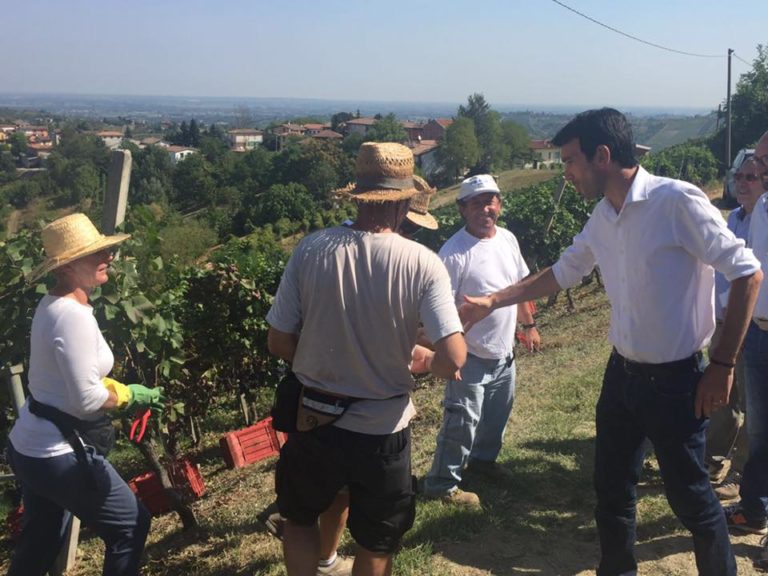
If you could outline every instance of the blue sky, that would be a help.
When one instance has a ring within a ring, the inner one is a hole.
[[[758,44],[768,44],[768,0],[747,0],[737,4],[720,0],[647,0],[641,3],[612,0],[562,0],[568,5],[614,27],[651,42],[687,52],[722,55],[722,58],[696,58],[663,51],[628,39],[593,24],[549,0],[391,0],[383,2],[351,0],[2,0],[0,36],[0,92],[37,92],[256,97],[307,97],[353,100],[463,102],[469,93],[482,92],[491,104],[716,108],[726,95],[726,50],[732,48],[751,65]],[[750,66],[733,60],[734,83]]]

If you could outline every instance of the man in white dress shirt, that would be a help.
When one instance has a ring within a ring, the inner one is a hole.
[[[596,517],[601,546],[598,576],[637,574],[637,561],[634,551],[636,520],[636,486],[643,463],[645,438],[653,443],[671,508],[692,533],[699,575],[736,575],[736,567],[723,512],[711,487],[704,463],[705,434],[709,414],[727,402],[735,360],[750,319],[762,276],[759,262],[730,229],[702,191],[687,182],[652,176],[636,163],[631,127],[625,117],[616,110],[605,108],[580,113],[551,140],[560,147],[566,177],[583,197],[591,199],[603,196],[586,225],[556,264],[519,283],[487,296],[469,297],[460,311],[466,329],[496,308],[538,298],[573,285],[599,264],[611,306],[610,342],[615,345],[606,369],[596,415],[595,487],[597,496]],[[732,283],[721,340],[712,351],[707,367],[701,352],[711,338],[715,325],[713,305],[714,267]]]

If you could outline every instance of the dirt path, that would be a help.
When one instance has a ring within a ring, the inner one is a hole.
[[[20,220],[21,212],[20,210],[14,209],[10,214],[7,220],[6,225],[6,235],[9,237],[16,234],[18,230]]]

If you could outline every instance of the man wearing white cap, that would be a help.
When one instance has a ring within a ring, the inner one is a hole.
[[[444,401],[444,417],[431,470],[425,479],[424,488],[426,494],[460,505],[479,506],[479,499],[476,494],[458,489],[465,466],[482,473],[501,472],[496,466],[506,424],[512,409],[515,387],[514,343],[517,319],[522,321],[529,349],[537,350],[541,342],[529,308],[524,304],[497,310],[465,334],[468,352],[467,360],[458,377],[448,380]],[[501,211],[500,189],[491,175],[476,175],[463,181],[456,203],[466,225],[450,238],[440,250],[439,255],[448,269],[456,305],[463,303],[465,295],[491,292],[522,280],[529,273],[515,237],[509,230],[495,226]]]

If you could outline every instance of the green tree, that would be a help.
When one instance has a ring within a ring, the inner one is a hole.
[[[275,184],[266,191],[256,197],[253,207],[253,214],[252,221],[259,226],[269,223],[275,223],[282,219],[293,221],[299,221],[309,218],[316,209],[315,201],[303,185],[295,183]]]
[[[467,106],[459,105],[458,116],[471,119],[474,123],[474,129],[480,149],[480,156],[470,170],[469,174],[486,173],[492,172],[494,168],[504,167],[507,151],[502,138],[501,123],[499,114],[492,110],[482,94],[476,93],[469,96]]]
[[[132,203],[137,204],[163,203],[167,201],[172,191],[173,166],[168,153],[164,148],[157,146],[147,146],[133,157],[133,165],[129,193],[129,197]]]
[[[193,118],[190,122],[189,126],[188,137],[188,141],[183,145],[191,146],[197,148],[200,144],[201,133],[197,121]]]
[[[438,158],[442,168],[442,172],[447,175],[450,180],[460,177],[468,167],[476,165],[480,156],[480,149],[475,132],[474,122],[469,117],[459,117],[448,127],[438,150]]]
[[[507,119],[501,122],[501,128],[502,140],[506,148],[508,156],[507,159],[509,165],[518,160],[527,160],[530,156],[530,138],[528,132],[524,126],[512,120]]]
[[[737,84],[736,91],[732,98],[732,130],[734,149],[738,149],[754,143],[758,140],[768,125],[768,45],[757,45],[758,54],[753,63],[752,69],[741,76]]]
[[[178,210],[187,211],[211,205],[213,201],[215,184],[213,166],[199,154],[191,154],[177,164],[173,176],[173,191],[171,197],[171,202]]]
[[[281,152],[274,157],[272,182],[281,184],[298,183],[304,186],[317,201],[327,202],[330,194],[333,190],[346,184],[352,179],[354,171],[354,164],[350,157],[335,143],[313,139],[309,139],[300,143],[296,142],[289,143]]]
[[[403,143],[407,141],[408,137],[407,133],[400,122],[396,118],[393,112],[386,116],[378,119],[376,123],[371,126],[365,137],[365,141],[390,142],[394,142]]]
[[[343,139],[342,144],[342,148],[347,154],[355,157],[361,145],[365,141],[365,137],[361,134],[355,132],[350,134]]]
[[[354,114],[347,112],[339,112],[331,116],[331,129],[338,132],[340,131],[340,125],[354,118]]]
[[[4,149],[0,148],[0,184],[10,181],[16,178],[16,167],[13,155],[10,149]]]
[[[718,164],[717,160],[709,148],[702,144],[698,145],[686,143],[648,154],[642,157],[641,162],[648,171],[661,176],[665,176],[688,181],[698,186],[702,186],[716,179],[718,174]]]
[[[12,133],[10,137],[11,153],[14,157],[19,158],[25,155],[28,149],[26,137],[23,132],[16,131]]]

